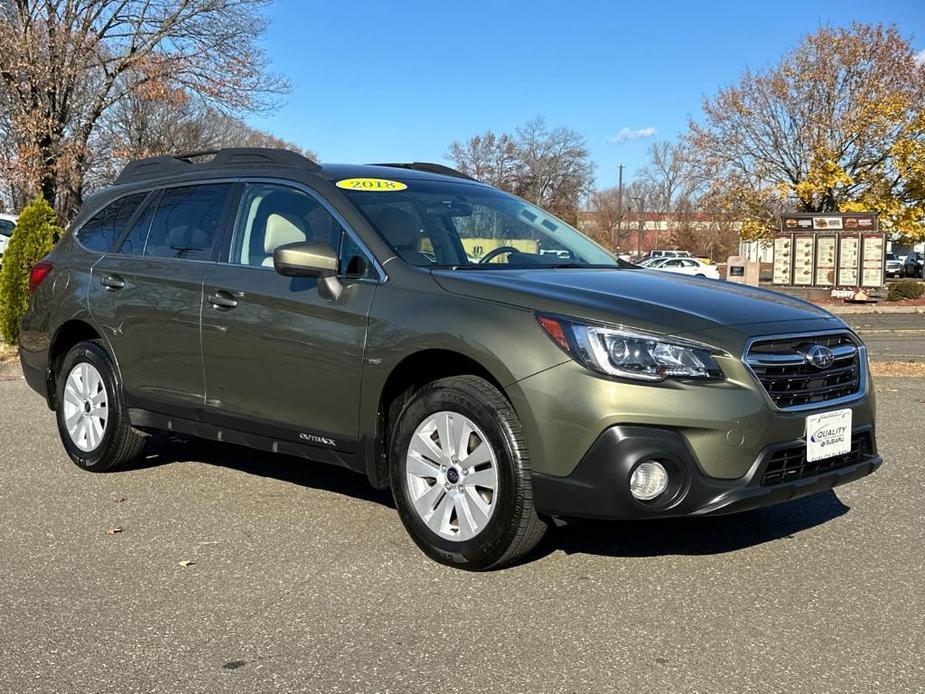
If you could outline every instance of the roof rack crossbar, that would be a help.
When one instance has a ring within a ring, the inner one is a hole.
[[[447,166],[441,164],[425,162],[412,162],[408,163],[380,163],[374,165],[387,167],[400,168],[421,171],[475,181],[476,179],[462,172]]]
[[[182,154],[156,156],[129,162],[120,174],[116,183],[124,183],[166,176],[190,170],[190,166],[206,168],[245,166],[293,166],[307,168],[313,172],[322,169],[318,163],[294,151],[282,149],[262,148],[226,148],[214,150],[205,150]],[[191,160],[211,155],[209,160],[199,163]]]
[[[174,158],[186,161],[207,156],[214,156],[221,150],[215,149],[209,149],[207,150],[201,150],[185,153],[181,153],[172,155]]]

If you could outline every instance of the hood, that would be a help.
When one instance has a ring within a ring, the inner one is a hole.
[[[460,270],[433,270],[432,275],[441,287],[452,293],[509,304],[528,309],[568,315],[591,320],[613,323],[674,335],[713,329],[773,324],[765,332],[784,329],[794,332],[817,329],[816,321],[842,323],[830,313],[812,304],[783,294],[719,280],[708,280],[671,273],[633,269],[562,269]]]

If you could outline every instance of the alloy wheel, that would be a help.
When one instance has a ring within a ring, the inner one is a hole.
[[[427,417],[415,430],[406,454],[406,469],[407,485],[413,508],[421,520],[440,537],[456,541],[465,541],[473,538],[483,530],[494,513],[499,487],[498,465],[495,452],[483,432],[471,419],[457,412],[441,411]]]
[[[78,362],[68,374],[64,387],[63,402],[65,427],[72,442],[80,451],[89,452],[98,447],[104,436],[109,418],[109,400],[105,385],[99,371],[89,362]]]

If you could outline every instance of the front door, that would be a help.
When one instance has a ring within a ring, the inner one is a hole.
[[[220,262],[206,284],[202,323],[207,416],[215,423],[282,440],[289,440],[347,453],[355,450],[358,426],[358,405],[367,320],[377,281],[372,262],[321,199],[304,190],[277,184],[255,183],[246,185],[241,201],[227,263]],[[277,274],[273,268],[273,250],[280,245],[300,241],[327,242],[340,251],[340,278],[346,289],[337,300],[324,297],[315,278],[291,278]]]
[[[233,184],[219,183],[168,188],[153,197],[112,252],[107,253],[93,266],[89,299],[91,314],[109,342],[123,378],[123,387],[129,406],[170,413],[182,417],[195,418],[203,408],[204,394],[200,336],[200,316],[203,298],[203,284],[215,265],[213,251],[220,238]]]

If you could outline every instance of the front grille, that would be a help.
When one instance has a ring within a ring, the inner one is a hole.
[[[861,352],[858,344],[852,336],[846,333],[824,335],[761,339],[752,343],[745,357],[745,361],[777,407],[784,409],[800,409],[818,406],[859,393],[861,389]],[[809,356],[816,345],[828,348],[833,353],[834,359],[829,367],[821,368],[813,363]]]
[[[851,451],[846,454],[812,462],[806,461],[806,448],[805,444],[775,451],[770,457],[764,471],[761,482],[762,486],[772,486],[819,475],[838,469],[852,466],[861,462],[872,454],[871,437],[869,432],[863,432],[852,435]]]

